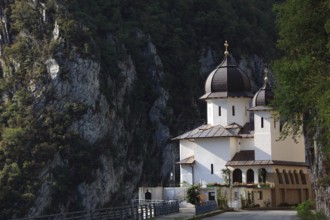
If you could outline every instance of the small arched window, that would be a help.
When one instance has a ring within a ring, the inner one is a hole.
[[[232,116],[235,116],[235,106],[232,106]]]
[[[291,183],[291,184],[295,184],[294,177],[292,171],[289,171],[289,175]]]
[[[258,170],[258,182],[261,183],[265,183],[266,181],[267,172],[266,169],[262,168]]]
[[[298,184],[299,184],[299,178],[298,174],[296,170],[294,170],[295,183]]]
[[[283,170],[284,177],[285,181],[286,184],[290,184],[289,178],[287,173],[286,170]]]
[[[233,183],[242,183],[242,171],[239,169],[235,169],[233,172]]]
[[[276,173],[278,178],[279,184],[283,184],[283,181],[282,176],[278,169],[276,169]]]
[[[247,181],[245,182],[250,183],[254,183],[254,171],[252,169],[248,169],[250,170],[247,170]]]
[[[300,175],[302,184],[306,184],[306,177],[302,170],[300,170],[299,174],[300,172]]]
[[[264,119],[265,118],[261,117],[261,128],[265,127],[264,126]]]
[[[221,106],[219,106],[218,109],[218,115],[221,116]]]

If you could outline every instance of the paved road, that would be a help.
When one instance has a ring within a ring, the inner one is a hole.
[[[211,217],[205,218],[202,220],[299,220],[299,219],[296,215],[296,211],[291,211],[273,210],[269,210],[265,211],[246,211],[228,212]]]

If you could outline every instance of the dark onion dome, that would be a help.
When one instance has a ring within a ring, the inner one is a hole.
[[[259,110],[272,109],[269,105],[272,100],[274,96],[274,95],[270,86],[268,82],[268,75],[267,77],[268,71],[266,67],[265,71],[264,84],[254,96],[252,102],[252,107],[248,110]]]
[[[252,97],[253,95],[251,92],[251,85],[248,77],[242,70],[238,68],[234,59],[227,50],[228,45],[226,40],[225,43],[225,57],[221,64],[214,70],[210,73],[206,81],[205,86],[205,94],[200,98],[203,99],[217,98],[238,97]]]

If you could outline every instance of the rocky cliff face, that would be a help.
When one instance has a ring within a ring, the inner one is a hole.
[[[71,192],[67,198],[56,201],[56,184],[61,184],[55,171],[59,167],[68,167],[72,166],[71,156],[61,153],[61,148],[56,148],[54,156],[48,157],[44,167],[38,169],[40,186],[35,192],[35,199],[29,212],[29,216],[40,215],[48,209],[55,211],[68,211],[74,202],[81,201],[81,209],[92,209],[114,203],[127,203],[134,194],[141,181],[147,184],[151,175],[160,183],[168,176],[173,164],[173,143],[170,143],[171,134],[164,120],[164,112],[168,110],[167,102],[169,94],[162,84],[164,74],[162,62],[152,41],[141,31],[136,32],[135,41],[144,41],[139,50],[140,58],[148,62],[147,70],[143,76],[136,71],[136,62],[125,48],[124,44],[120,43],[113,37],[109,38],[109,42],[114,47],[119,48],[119,52],[124,54],[121,58],[115,60],[114,70],[110,69],[101,71],[102,66],[97,54],[88,57],[80,52],[76,47],[74,42],[68,42],[61,26],[56,19],[50,25],[53,29],[48,39],[42,42],[25,29],[17,33],[10,33],[11,22],[7,17],[12,15],[4,13],[5,9],[15,7],[6,2],[2,6],[0,12],[2,22],[1,29],[1,45],[3,80],[7,80],[5,76],[20,74],[21,60],[15,60],[15,56],[9,57],[3,54],[5,48],[9,48],[18,43],[17,36],[26,37],[33,41],[38,41],[46,49],[51,44],[56,44],[56,49],[49,52],[47,57],[43,57],[41,64],[45,70],[42,80],[30,74],[31,78],[26,89],[33,97],[32,108],[39,109],[51,109],[56,114],[64,114],[68,108],[76,115],[64,115],[71,118],[65,125],[65,132],[74,134],[78,138],[87,143],[90,148],[95,148],[97,154],[92,156],[98,163],[86,171],[91,178],[87,181],[84,177],[79,181],[69,186]],[[141,91],[140,86],[142,76],[150,83],[149,91]],[[31,9],[36,9],[44,5],[39,2],[29,2]],[[52,16],[47,14],[47,10],[43,10],[39,15],[49,19]],[[144,102],[144,96],[152,95],[147,106]],[[119,79],[110,76],[112,71],[118,71]],[[150,167],[155,161],[159,162],[157,166]],[[54,8],[60,8],[64,6],[55,4]],[[5,69],[15,65],[9,72]],[[152,173],[146,174],[146,167]],[[111,73],[105,76],[104,71]],[[13,90],[14,95],[19,90]],[[40,123],[47,123],[44,119]],[[27,85],[22,81],[22,86]],[[24,66],[28,69],[32,66]]]

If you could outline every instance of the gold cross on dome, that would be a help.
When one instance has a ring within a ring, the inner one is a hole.
[[[228,49],[229,45],[227,41],[227,39],[224,44],[225,48],[225,52],[223,53],[227,56],[229,54]]]

